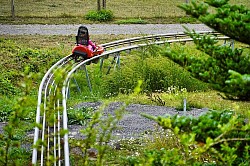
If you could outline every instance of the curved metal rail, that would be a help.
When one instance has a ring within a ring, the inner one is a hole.
[[[146,46],[156,44],[161,44],[177,42],[185,42],[192,41],[185,33],[182,32],[178,33],[172,33],[137,37],[123,40],[119,40],[101,45],[105,48],[105,52],[102,54],[80,62],[75,62],[73,56],[69,55],[65,57],[60,60],[50,68],[44,76],[40,84],[38,95],[37,111],[36,116],[36,121],[37,127],[35,127],[34,138],[34,145],[32,157],[32,164],[37,165],[42,165],[49,164],[70,166],[69,155],[69,151],[68,136],[67,132],[62,138],[60,132],[63,130],[68,130],[67,123],[68,123],[67,114],[67,96],[69,89],[69,82],[72,75],[79,67],[84,66],[90,62],[95,60],[101,58],[111,55],[116,55],[123,51],[135,49]],[[222,36],[218,33],[210,31],[201,31],[196,33],[198,33],[202,35],[206,34],[210,34],[219,35],[218,39],[225,40],[230,38]],[[63,82],[57,82],[57,78],[56,73],[62,70],[67,74]],[[50,117],[52,113],[54,117],[52,125],[50,122],[51,119],[46,119]],[[62,95],[58,97],[58,93]],[[62,90],[59,93],[58,90]],[[53,159],[50,157],[53,156]]]

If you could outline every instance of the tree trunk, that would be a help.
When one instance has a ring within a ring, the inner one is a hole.
[[[101,2],[100,1],[102,0],[97,0],[97,11],[100,11],[101,9]]]
[[[105,9],[106,9],[106,0],[102,0],[102,8]]]
[[[15,14],[14,5],[14,0],[11,0],[11,10],[12,18],[15,18]]]

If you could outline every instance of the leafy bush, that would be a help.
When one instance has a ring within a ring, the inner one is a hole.
[[[17,91],[17,89],[15,87],[8,78],[1,78],[1,75],[0,78],[0,93],[4,95],[12,95],[16,93]]]
[[[87,20],[96,21],[105,22],[113,20],[114,16],[111,10],[107,10],[103,9],[99,11],[89,11],[85,16]]]
[[[91,119],[94,112],[92,111],[95,111],[91,108],[87,108],[83,107],[79,109],[69,109],[68,114],[68,124],[75,124],[86,125],[87,121],[87,120]]]
[[[12,100],[10,102],[9,97],[5,97],[1,96],[0,99],[0,107],[1,105],[0,114],[0,122],[7,122],[13,111],[13,108],[12,108],[15,102],[16,101]]]
[[[182,116],[176,115],[172,117],[170,117],[171,119],[171,128],[179,127],[180,132],[192,132],[196,133],[195,137],[195,141],[205,143],[207,138],[209,137],[213,139],[219,136],[223,133],[223,130],[216,130],[219,126],[219,128],[228,123],[233,116],[235,116],[235,112],[228,110],[220,111],[214,110],[210,110],[209,112],[197,118],[196,117]],[[244,125],[245,125],[244,118],[240,116],[237,116],[237,126],[240,127]],[[247,136],[245,132],[240,136]],[[236,133],[232,135],[234,136],[235,134],[239,136],[236,131]]]
[[[143,115],[146,117],[154,120],[155,121],[166,130],[171,130],[178,138],[182,145],[187,148],[185,153],[191,153],[191,156],[185,159],[183,158],[179,160],[181,161],[187,160],[184,162],[199,161],[195,159],[197,159],[206,153],[210,156],[208,158],[213,160],[216,164],[221,165],[237,165],[249,163],[250,156],[248,154],[250,147],[250,127],[249,122],[247,122],[244,116],[236,114],[233,111],[227,110],[220,111],[216,110],[211,110],[205,114],[204,114],[197,118],[193,117],[174,115],[176,116],[154,117],[147,115]],[[161,159],[161,163],[165,161],[164,159]]]

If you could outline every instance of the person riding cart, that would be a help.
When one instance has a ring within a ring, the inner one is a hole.
[[[104,52],[104,48],[100,46],[98,46],[93,42],[91,41],[89,37],[89,33],[87,27],[83,26],[81,26],[78,28],[78,32],[76,38],[76,46],[73,48],[72,53],[75,57],[75,59],[79,59],[77,58],[81,57],[85,60],[86,59],[92,58],[93,56],[102,54]]]

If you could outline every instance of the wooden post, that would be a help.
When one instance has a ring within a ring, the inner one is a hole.
[[[11,0],[11,8],[12,18],[15,18],[15,11],[14,4],[14,0]]]

